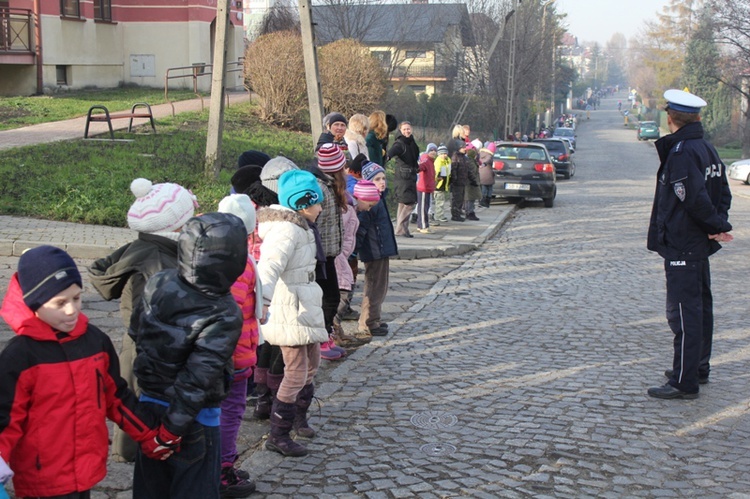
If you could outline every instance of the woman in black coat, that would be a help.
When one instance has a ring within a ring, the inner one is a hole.
[[[417,191],[416,187],[418,170],[419,148],[412,135],[412,126],[407,120],[400,124],[400,134],[395,140],[393,146],[388,150],[387,157],[395,160],[394,187],[394,196],[398,204],[397,218],[395,232],[396,236],[413,237],[409,230],[410,216],[417,201]]]

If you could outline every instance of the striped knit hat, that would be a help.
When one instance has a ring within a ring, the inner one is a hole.
[[[338,145],[331,143],[326,143],[317,151],[318,163],[319,168],[324,172],[329,173],[334,173],[342,169],[346,163],[346,159],[344,154]]]
[[[131,191],[137,199],[130,208],[127,215],[128,226],[134,231],[146,233],[168,233],[179,229],[193,216],[198,204],[195,196],[188,190],[177,184],[171,183],[152,184],[148,179],[138,178],[133,181],[130,186]]]
[[[373,182],[366,180],[359,180],[355,185],[353,191],[354,196],[357,200],[368,201],[368,202],[372,201],[376,202],[380,200],[380,193],[377,187]]]

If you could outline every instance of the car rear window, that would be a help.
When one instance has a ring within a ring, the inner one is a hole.
[[[499,146],[494,157],[498,159],[517,159],[522,160],[526,159],[537,160],[542,160],[546,159],[546,155],[544,151],[541,147],[517,146]]]
[[[565,153],[565,148],[563,142],[553,141],[540,141],[540,143],[544,144],[547,148],[549,152],[561,153]]]

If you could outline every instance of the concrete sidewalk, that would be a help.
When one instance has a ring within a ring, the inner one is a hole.
[[[0,131],[0,150],[23,146],[67,140],[83,139],[86,120],[86,115],[72,119],[46,123],[10,130]],[[202,102],[200,98],[150,106],[155,120],[171,116],[179,113],[193,111],[201,111],[203,107],[209,107],[209,98],[205,97]],[[108,125],[103,122],[92,122],[89,128],[89,137],[102,134],[108,139]],[[250,95],[246,92],[228,92],[229,100],[229,105],[250,100]],[[127,129],[129,120],[125,119],[112,120],[113,130]],[[148,123],[148,119],[135,119],[133,124],[138,125]],[[159,133],[158,123],[156,131]],[[92,105],[97,103],[92,101]],[[112,114],[117,114],[113,110]]]
[[[64,249],[75,258],[90,259],[103,257],[137,237],[137,233],[129,229],[104,226],[51,221],[22,217],[0,216],[0,256],[20,256],[25,249],[45,244],[51,244]],[[400,259],[437,258],[462,254],[474,250],[495,234],[515,210],[515,205],[505,204],[495,204],[488,208],[480,209],[476,212],[481,221],[449,222],[433,228],[434,234],[419,234],[413,226],[414,238],[397,237]]]

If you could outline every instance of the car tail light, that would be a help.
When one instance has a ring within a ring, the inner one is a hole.
[[[496,170],[503,170],[505,166],[505,162],[501,161],[494,161],[493,164],[493,168]]]
[[[561,161],[567,161],[568,159],[568,155],[566,154],[561,154],[558,156],[558,160]]]
[[[538,172],[547,173],[554,173],[554,166],[550,163],[538,163],[534,164],[534,170]]]

